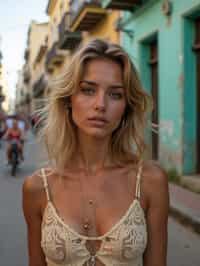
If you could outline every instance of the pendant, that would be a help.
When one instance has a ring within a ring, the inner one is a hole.
[[[87,263],[87,266],[95,266],[95,256],[91,256]]]
[[[83,225],[84,230],[88,231],[89,230],[90,230],[92,226],[91,227],[90,223],[88,219],[86,219]]]
[[[93,229],[93,226],[89,219],[87,218],[85,218],[83,223],[83,227],[85,231],[87,231],[91,229],[92,227]],[[90,206],[92,208],[94,204],[94,200],[93,199],[89,199],[88,202],[88,203]]]

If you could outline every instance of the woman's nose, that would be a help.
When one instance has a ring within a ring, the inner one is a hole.
[[[95,102],[95,106],[94,104],[95,110],[101,111],[105,111],[106,107],[106,98],[104,94],[105,93],[100,93],[96,95]]]

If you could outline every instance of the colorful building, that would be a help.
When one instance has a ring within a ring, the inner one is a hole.
[[[99,37],[108,39],[118,44],[120,40],[119,32],[116,31],[115,26],[120,17],[120,11],[111,12],[101,7],[101,1],[93,0],[89,1],[49,0],[47,5],[46,12],[49,17],[49,23],[38,23],[33,21],[30,25],[28,35],[26,52],[25,53],[25,64],[22,71],[24,79],[24,84],[21,82],[18,83],[18,90],[22,91],[17,95],[23,95],[18,102],[18,109],[26,109],[25,105],[29,99],[30,101],[30,109],[31,113],[42,106],[42,101],[47,95],[51,86],[49,86],[52,80],[56,77],[60,76],[64,73],[65,67],[69,61],[75,50],[82,42],[86,42],[92,38]],[[21,81],[20,76],[18,81]]]
[[[199,75],[200,71],[200,0],[183,0],[179,1],[175,0],[147,0],[119,1],[103,0],[103,6],[106,8],[125,10],[123,17],[118,25],[119,30],[123,33],[122,44],[129,53],[139,70],[144,87],[153,95],[154,101],[154,111],[152,115],[152,122],[158,125],[158,134],[152,133],[150,127],[148,131],[149,145],[151,148],[151,157],[159,161],[168,168],[176,168],[179,173],[186,174],[195,174],[200,173],[200,83]]]
[[[89,40],[93,38],[103,38],[111,41],[115,43],[120,43],[120,34],[116,31],[115,26],[120,17],[120,11],[113,11],[104,9],[101,4],[102,1],[96,0],[85,1],[79,0],[70,2],[69,8],[71,12],[70,23],[70,27],[72,31],[81,31],[83,38],[83,42],[87,42]]]
[[[3,87],[2,80],[3,74],[2,59],[2,54],[0,50],[0,119],[4,112],[3,107],[2,105],[5,99],[5,96],[3,92]]]
[[[64,67],[66,63],[70,57],[71,50],[80,42],[81,37],[79,33],[72,34],[69,30],[69,1],[59,0],[49,0],[47,7],[46,12],[49,17],[48,51],[47,52],[45,62],[45,68],[48,75],[51,80],[55,76],[60,75],[63,71]]]
[[[0,117],[4,115],[6,113],[10,111],[10,98],[8,92],[8,86],[5,73],[6,73],[3,62],[3,56],[0,50]]]
[[[25,53],[25,63],[22,70],[23,80],[21,79],[19,74],[18,90],[23,91],[24,98],[21,104],[25,106],[21,109],[25,110],[31,114],[38,108],[40,108],[43,104],[43,100],[45,95],[45,91],[47,84],[47,79],[45,75],[45,70],[44,65],[45,57],[47,49],[48,37],[48,23],[39,23],[32,21],[29,26],[27,42],[27,47]]]
[[[97,37],[105,38],[117,43],[119,42],[119,33],[115,29],[116,22],[119,18],[119,12],[117,11],[111,12],[101,7],[101,1],[94,0],[88,1],[79,0],[73,1],[53,0],[49,0],[46,11],[49,17],[50,30],[49,35],[49,45],[46,60],[46,70],[52,78],[63,72],[66,64],[70,59],[76,48],[83,42],[87,42],[89,39]]]

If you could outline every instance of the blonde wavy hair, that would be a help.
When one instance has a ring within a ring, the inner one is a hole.
[[[45,141],[50,161],[53,163],[57,170],[63,171],[76,154],[77,150],[76,128],[72,120],[71,111],[68,105],[70,98],[79,88],[80,81],[84,72],[84,65],[90,60],[100,58],[107,58],[112,60],[120,65],[122,69],[124,86],[126,91],[127,105],[122,120],[123,121],[116,130],[112,133],[112,140],[110,144],[110,151],[113,159],[119,162],[129,161],[136,158],[140,162],[146,149],[144,138],[144,130],[148,118],[148,114],[152,112],[152,99],[142,87],[137,71],[128,54],[120,46],[101,39],[94,39],[77,50],[70,61],[62,77],[54,81],[51,85],[51,92],[44,108],[40,110],[42,126],[40,133],[40,137]]]

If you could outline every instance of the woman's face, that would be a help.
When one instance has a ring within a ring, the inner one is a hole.
[[[122,70],[120,65],[109,59],[92,59],[85,65],[84,72],[77,91],[74,95],[71,96],[72,119],[77,128],[79,133],[98,138],[110,137],[112,133],[119,125],[125,110],[126,104],[125,87],[124,89],[123,83]]]
[[[15,118],[13,121],[12,127],[15,129],[19,128],[18,127],[18,122]]]

